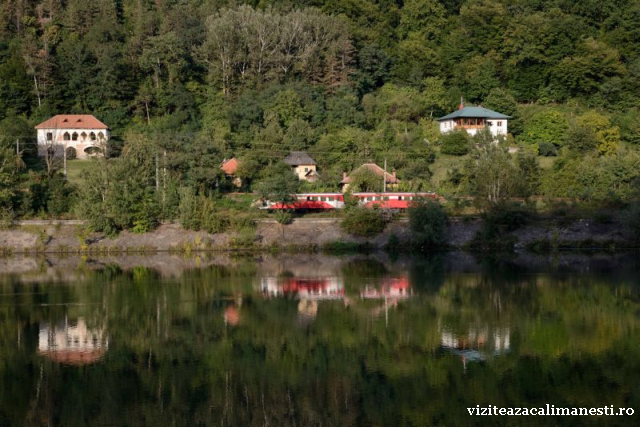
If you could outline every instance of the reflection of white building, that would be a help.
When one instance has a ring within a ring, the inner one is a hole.
[[[292,296],[302,300],[320,300],[343,299],[345,296],[344,286],[341,280],[337,277],[301,278],[288,278],[262,277],[260,284],[260,291],[267,297],[275,297]]]
[[[42,354],[57,362],[78,365],[92,363],[102,358],[108,347],[108,338],[105,334],[103,328],[88,328],[83,318],[79,318],[74,322],[69,322],[66,318],[64,322],[52,326],[45,322],[40,325],[38,351]]]
[[[462,334],[454,333],[445,329],[441,333],[441,345],[442,347],[462,356],[468,360],[478,359],[482,360],[483,356],[478,352],[491,353],[495,355],[509,351],[510,347],[510,332],[509,328],[500,328],[490,331],[488,327],[480,328],[471,327],[466,333]]]
[[[365,287],[360,294],[361,298],[368,299],[382,299],[386,298],[391,299],[401,299],[410,297],[412,294],[408,279],[403,277],[398,278],[388,278],[378,287],[374,287],[367,285]]]

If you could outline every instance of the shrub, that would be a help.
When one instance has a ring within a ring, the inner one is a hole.
[[[557,156],[557,150],[554,144],[550,142],[543,141],[538,144],[538,154],[541,156],[550,157]]]
[[[341,225],[342,229],[348,233],[356,236],[369,237],[375,236],[383,231],[386,225],[386,221],[381,212],[377,209],[372,209],[361,207],[346,209]]]
[[[441,153],[450,155],[461,156],[467,154],[470,150],[470,140],[468,134],[464,131],[455,131],[446,134],[442,136],[441,145]]]
[[[198,201],[194,189],[190,187],[184,187],[179,190],[180,199],[179,206],[179,220],[182,227],[188,230],[199,230],[201,225],[198,213]]]
[[[73,160],[77,158],[77,152],[75,148],[73,147],[67,147],[66,150],[66,156],[67,160]]]
[[[484,215],[485,224],[490,224],[490,227],[494,227],[499,232],[507,232],[514,231],[528,224],[533,216],[533,212],[523,206],[515,204],[502,204],[497,206],[496,206]]]
[[[630,240],[635,241],[640,241],[640,203],[634,203],[627,208],[623,213],[622,218],[624,224],[628,231],[628,235]]]
[[[447,216],[439,203],[428,199],[419,199],[414,201],[408,211],[409,215],[409,226],[413,236],[413,243],[421,249],[441,247],[445,244],[445,233],[447,220]]]

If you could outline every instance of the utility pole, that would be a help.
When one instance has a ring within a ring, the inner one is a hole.
[[[384,164],[383,182],[383,192],[387,193],[386,192],[386,183],[387,165],[387,160],[385,157]]]

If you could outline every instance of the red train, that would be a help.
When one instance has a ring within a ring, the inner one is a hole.
[[[284,204],[264,201],[260,209],[279,210],[322,211],[337,209],[341,209],[345,207],[345,195],[341,193],[305,193],[303,194],[295,194],[295,202]],[[419,198],[425,198],[438,199],[437,194],[432,192],[419,192],[413,193],[401,192],[367,193],[362,192],[358,193],[352,193],[351,197],[356,199],[359,205],[367,207],[372,207],[376,206],[382,209],[389,210],[403,210],[407,209],[413,200]]]

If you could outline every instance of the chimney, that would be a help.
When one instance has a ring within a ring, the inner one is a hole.
[[[458,108],[458,110],[462,110],[465,107],[464,102],[462,96],[461,98],[461,102]]]
[[[396,180],[396,172],[395,169],[392,173],[393,180]]]
[[[346,180],[347,176],[347,174],[344,170],[343,172],[343,181]]]

